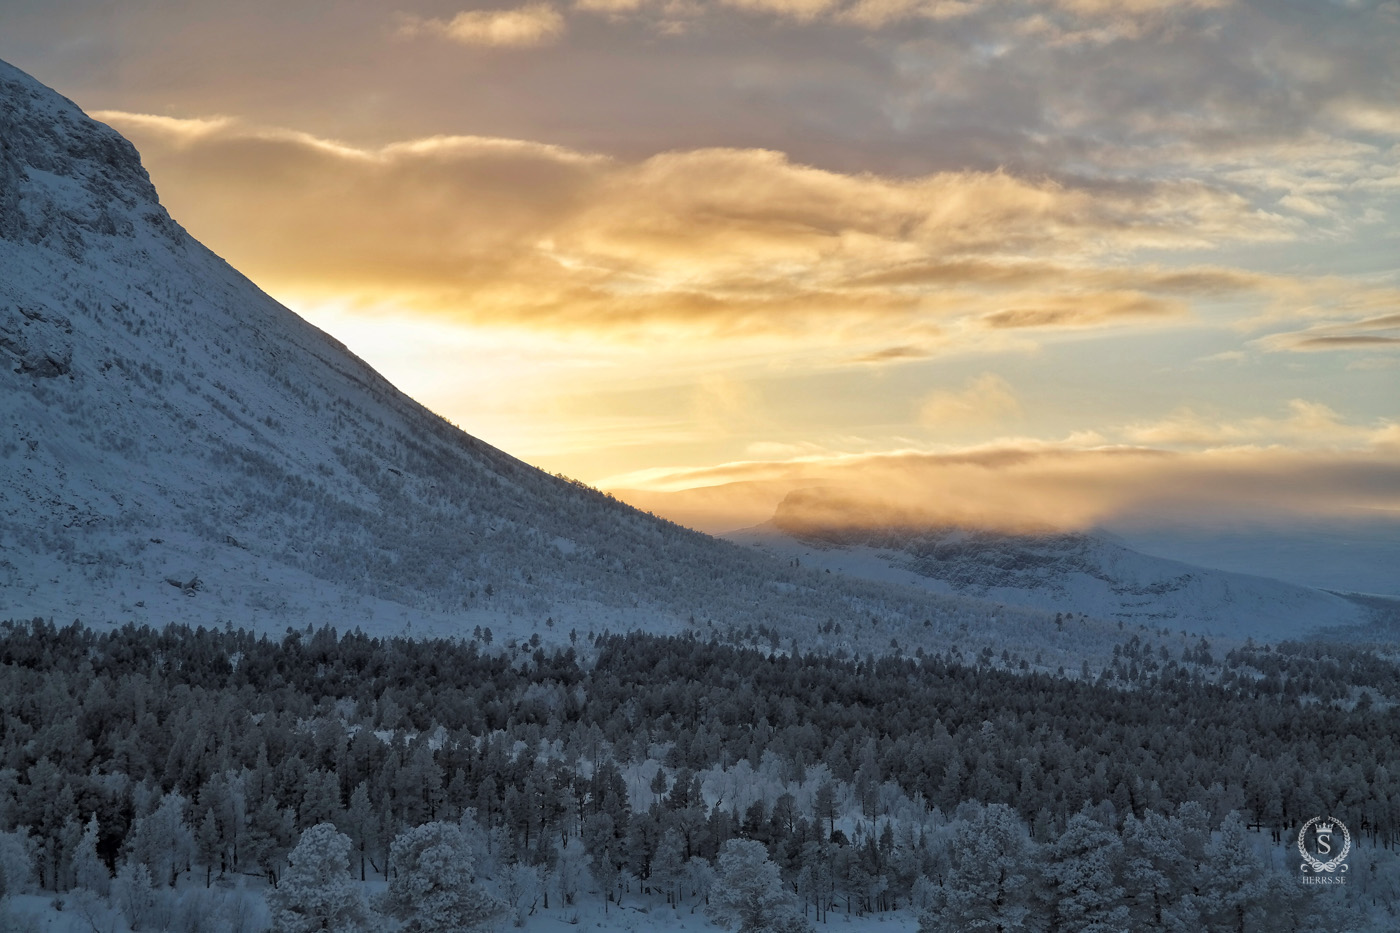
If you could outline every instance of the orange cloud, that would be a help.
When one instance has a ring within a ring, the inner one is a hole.
[[[406,17],[400,28],[400,34],[409,37],[424,34],[438,35],[465,45],[517,48],[545,45],[556,41],[565,33],[565,19],[553,6],[545,3],[533,3],[514,9],[461,11],[449,20]]]
[[[925,425],[934,428],[965,425],[984,425],[1020,415],[1021,407],[1011,386],[1001,377],[993,373],[984,373],[970,380],[962,390],[937,390],[926,396],[920,406],[920,420]]]
[[[1116,28],[1115,34],[1138,35],[1146,24],[1159,22],[1173,15],[1228,6],[1233,0],[1031,0],[1022,3],[1015,0],[721,0],[720,6],[802,24],[825,20],[874,31],[912,20],[956,20],[982,13],[1001,13],[1044,20],[1047,15],[1064,17],[1074,24],[1095,24],[1101,31]],[[647,13],[682,19],[698,19],[711,11],[706,5],[678,0],[574,0],[578,9],[614,15]],[[1063,32],[1084,39],[1094,35],[1087,30]]]
[[[763,150],[711,149],[669,152],[632,162],[528,141],[475,137],[434,137],[371,149],[231,120],[178,120],[104,111],[101,117],[136,138],[176,217],[238,267],[283,292],[316,297],[353,295],[477,321],[623,331],[661,324],[717,333],[841,333],[880,320],[883,336],[922,346],[936,332],[948,343],[990,341],[993,330],[1095,326],[1184,315],[1190,306],[1179,298],[1259,291],[1268,280],[1238,271],[1124,266],[1122,254],[1141,247],[1196,246],[1203,237],[1248,240],[1282,235],[1236,196],[1191,182],[1083,190],[1003,172],[946,172],[911,178],[841,173],[795,163],[781,153]]]
[[[1288,414],[1281,418],[1262,416],[1233,420],[1209,417],[1185,407],[1158,421],[1132,424],[1123,431],[1135,443],[1178,447],[1214,447],[1249,444],[1289,444],[1308,447],[1362,448],[1392,444],[1400,433],[1400,424],[1388,421],[1365,425],[1349,422],[1328,405],[1294,398],[1287,404]]]
[[[998,445],[945,454],[903,453],[776,464],[729,465],[706,473],[726,478],[725,484],[670,492],[616,489],[616,496],[665,516],[684,517],[698,528],[719,532],[761,523],[779,513],[790,528],[951,525],[1005,529],[1081,529],[1122,518],[1242,515],[1348,515],[1360,510],[1400,510],[1400,431],[1393,431],[1386,444],[1354,451],[1299,451],[1273,447],[1240,447],[1183,453],[1144,447],[1079,448],[1032,442]]]
[[[651,471],[606,482],[621,499],[714,533],[769,521],[781,505],[788,520],[830,525],[862,521],[886,525],[957,524],[982,527],[1079,529],[1121,518],[1241,515],[1346,515],[1360,509],[1400,509],[1400,419],[1353,422],[1326,405],[1295,398],[1282,415],[1227,419],[1183,408],[1159,420],[1132,423],[1115,430],[1111,439],[1092,432],[1056,441],[1017,439],[937,452],[909,450],[856,454],[817,451],[784,459],[727,463],[705,468]],[[929,401],[931,413],[946,422],[1013,414],[1018,403],[1000,378],[986,373],[959,391],[936,393]]]
[[[1049,296],[1040,299],[1035,307],[1024,307],[999,310],[983,316],[981,320],[986,326],[997,329],[1094,326],[1122,319],[1159,317],[1185,313],[1183,304],[1132,292],[1110,292],[1093,295]]]

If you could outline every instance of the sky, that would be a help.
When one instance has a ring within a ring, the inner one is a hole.
[[[1216,515],[1227,509],[1304,516],[1400,516],[1400,2],[1320,0],[586,0],[514,4],[423,1],[0,0],[0,54],[133,139],[174,218],[272,295],[337,337],[413,396],[468,431],[520,457],[712,531],[762,521],[790,490],[832,485],[937,519],[1078,527],[1126,517]]]

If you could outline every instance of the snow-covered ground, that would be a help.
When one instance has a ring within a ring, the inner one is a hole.
[[[539,907],[517,928],[512,917],[498,922],[495,929],[503,933],[518,929],[532,933],[576,933],[587,930],[599,930],[611,933],[719,933],[725,929],[708,919],[700,907],[692,911],[690,904],[674,908],[657,898],[624,898],[621,905],[606,905],[596,896],[587,896],[574,906]],[[4,933],[107,933],[125,933],[129,929],[116,910],[106,905],[82,906],[80,895],[49,895],[27,894],[11,898],[9,927],[0,915],[0,930]],[[918,928],[918,917],[910,909],[863,916],[832,912],[818,929],[838,933],[914,933]],[[217,903],[217,897],[246,893],[253,905],[248,933],[265,928],[266,908],[261,889],[253,886],[241,892],[216,892],[210,902]],[[383,889],[382,882],[363,885],[367,895]],[[201,885],[182,886],[183,895],[201,890]],[[172,931],[182,930],[177,924]]]

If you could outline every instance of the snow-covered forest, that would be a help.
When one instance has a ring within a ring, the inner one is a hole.
[[[1132,636],[1103,674],[1088,680],[1028,673],[989,656],[839,659],[682,637],[600,635],[566,648],[381,638],[324,629],[289,631],[280,641],[235,630],[61,627],[37,621],[0,628],[0,868],[10,922],[24,929],[25,902],[101,930],[461,929],[470,920],[505,927],[592,917],[647,917],[643,929],[678,922],[783,930],[863,919],[920,917],[921,930],[965,930],[979,918],[1007,929],[1392,929],[1400,896],[1400,774],[1395,773],[1400,668],[1362,649],[1299,644],[1238,650],[1216,659],[1204,643],[1174,658]],[[1297,884],[1296,828],[1317,813],[1335,814],[1351,827],[1348,887],[1317,892]]]

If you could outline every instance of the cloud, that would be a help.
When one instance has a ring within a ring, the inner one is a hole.
[[[1288,414],[1281,418],[1263,416],[1234,420],[1209,417],[1189,408],[1183,408],[1158,421],[1135,423],[1124,428],[1124,435],[1134,443],[1175,447],[1215,447],[1251,444],[1286,444],[1305,448],[1326,446],[1360,448],[1386,443],[1395,437],[1398,423],[1386,421],[1370,426],[1346,421],[1343,416],[1327,405],[1295,398],[1287,405]]]
[[[995,330],[1094,326],[1182,317],[1192,298],[1259,292],[1268,278],[1236,270],[1124,265],[1121,257],[1134,249],[1192,248],[1208,233],[1210,241],[1269,239],[1279,232],[1236,196],[1191,181],[1082,188],[1006,172],[956,171],[909,177],[837,172],[798,163],[779,151],[724,148],[673,151],[631,160],[522,140],[459,136],[433,137],[368,148],[228,119],[183,121],[108,111],[102,117],[136,138],[174,213],[197,235],[264,284],[297,293],[355,295],[482,322],[623,330],[675,325],[714,334],[823,334],[882,322],[879,340],[924,348],[990,340]]]
[[[440,36],[465,45],[515,48],[532,47],[552,44],[563,36],[566,26],[564,17],[551,5],[544,3],[533,3],[514,9],[461,11],[449,20],[406,17],[400,26],[400,34],[409,37],[425,34]]]
[[[699,468],[648,471],[604,482],[621,499],[713,533],[769,521],[781,507],[787,523],[817,526],[954,524],[1007,529],[1080,529],[1114,521],[1237,517],[1346,516],[1359,510],[1400,509],[1400,418],[1352,421],[1327,405],[1295,398],[1281,414],[1228,418],[1183,407],[1159,420],[1133,422],[1107,432],[1078,432],[1062,439],[1008,438],[984,444],[935,450],[901,449],[855,453],[810,449],[765,460],[738,461]],[[1020,404],[1000,377],[985,373],[958,391],[938,393],[929,400],[932,414],[942,423],[1017,415]]]
[[[235,128],[237,121],[229,117],[191,118],[177,118],[159,115],[126,113],[121,111],[95,110],[89,115],[99,121],[115,123],[125,128],[127,132],[146,132],[155,134],[177,145],[188,145],[219,136]]]
[[[1138,34],[1145,24],[1157,23],[1180,14],[1227,7],[1232,0],[1030,0],[1024,3],[1017,0],[720,0],[719,4],[687,3],[676,0],[575,0],[578,9],[615,15],[624,14],[641,15],[662,13],[669,16],[697,19],[711,14],[715,7],[724,7],[750,14],[767,16],[799,26],[821,21],[841,24],[865,30],[882,30],[899,24],[920,21],[951,21],[981,15],[1000,15],[1042,18],[1054,16],[1081,27],[1086,23],[1124,27],[1137,26],[1129,31]]]
[[[926,426],[936,428],[967,426],[984,426],[1021,415],[1021,406],[1011,386],[1001,377],[993,373],[984,373],[972,379],[961,390],[937,390],[925,396],[919,407],[920,421]]]
[[[620,14],[636,11],[648,5],[649,0],[575,0],[574,7],[581,10],[612,14]]]
[[[980,319],[986,326],[997,329],[1095,326],[1120,320],[1171,316],[1185,313],[1185,306],[1180,303],[1152,297],[1137,292],[1112,292],[1095,294],[1066,296],[1051,296],[1040,301],[1038,306],[1004,309],[985,315]]]
[[[1372,133],[1383,135],[1400,137],[1400,107],[1391,102],[1385,103],[1352,98],[1335,101],[1331,109],[1331,113],[1350,127]]]
[[[1372,335],[1325,335],[1312,337],[1300,336],[1292,345],[1292,349],[1305,350],[1400,348],[1400,337],[1392,337]]]
[[[838,0],[721,0],[724,4],[735,8],[753,12],[766,13],[793,19],[801,22],[810,21],[838,7]]]
[[[1384,351],[1400,349],[1400,313],[1389,313],[1348,321],[1328,321],[1300,331],[1271,334],[1257,341],[1265,350],[1298,352],[1347,350],[1366,351]],[[1395,306],[1400,306],[1400,293],[1392,289],[1376,289],[1362,295],[1358,303],[1364,311],[1377,304]]]
[[[885,347],[850,358],[850,362],[860,364],[880,364],[913,360],[925,359],[933,355],[934,350],[928,347],[908,344]]]
[[[614,489],[625,502],[644,501],[657,515],[685,514],[691,524],[713,531],[767,522],[780,509],[787,526],[799,528],[954,525],[1012,530],[1083,529],[1115,520],[1237,516],[1346,516],[1359,510],[1400,509],[1400,430],[1393,426],[1377,445],[1349,450],[1293,450],[1271,446],[1242,446],[1186,452],[1139,446],[1076,447],[1066,443],[1014,441],[946,453],[896,452],[855,457],[810,458],[784,463],[737,463],[673,477],[653,477],[653,491]],[[676,489],[674,483],[720,480],[707,486]],[[711,524],[704,518],[707,512],[723,518]]]

